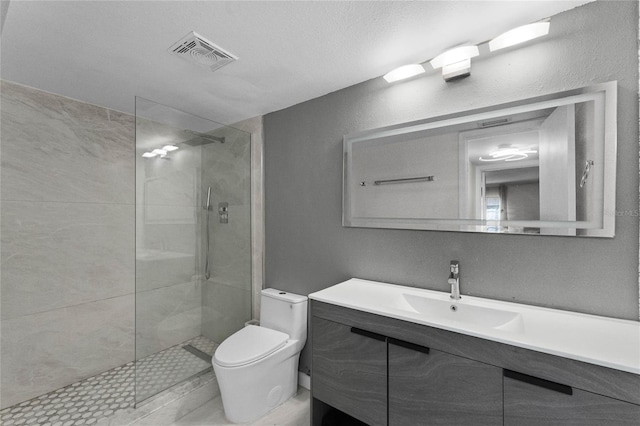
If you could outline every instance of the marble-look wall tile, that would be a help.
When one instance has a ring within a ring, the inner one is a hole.
[[[264,197],[263,170],[263,125],[262,116],[249,120],[250,126],[254,129],[252,133],[252,157],[251,161],[252,167],[252,206],[251,210],[252,236],[252,275],[253,297],[253,318],[259,318],[260,314],[260,301],[261,291],[264,286]]]
[[[189,282],[136,293],[136,358],[139,359],[194,337],[201,335],[201,286],[199,282]]]
[[[2,124],[2,165],[1,176],[3,200],[115,203],[133,203],[134,197],[133,181],[134,177],[134,117],[11,83],[2,82],[1,114]]]
[[[143,228],[137,243],[138,250],[142,249],[149,250],[160,250],[188,254],[192,256],[196,255],[198,247],[197,240],[200,236],[196,223],[148,223],[143,222],[137,222],[137,227]],[[194,207],[184,207],[192,215],[194,215]],[[154,210],[160,208],[159,206],[154,206]],[[185,280],[175,282],[173,283],[183,282]]]
[[[134,356],[134,141],[134,120],[132,116],[19,85],[2,81],[0,87],[2,139],[0,176],[2,204],[0,208],[2,253],[1,262],[1,371],[0,401],[5,406],[25,400],[133,360]]]
[[[213,193],[220,199],[234,205],[249,205],[251,192],[250,182],[251,176],[251,139],[249,133],[231,128],[218,129],[219,136],[225,137],[225,144],[210,144],[203,147],[202,156],[202,187],[206,190],[210,185]]]
[[[133,228],[134,205],[10,201],[3,201],[0,212],[2,216],[1,226],[2,318],[10,318],[133,293],[134,289]]]
[[[142,183],[142,187],[138,188],[138,196],[139,202],[145,205],[174,206],[187,206],[194,207],[198,202],[198,197],[197,188],[199,181],[200,168],[183,169],[179,168],[180,164],[180,158],[185,154],[190,154],[182,149],[171,153],[172,157],[170,161],[157,158],[146,159],[147,163],[142,163],[144,176]]]
[[[139,250],[136,254],[136,292],[141,292],[192,281],[196,273],[196,265],[194,255],[171,251],[161,250]]]
[[[131,361],[134,355],[134,296],[130,294],[105,300],[24,316],[2,320],[1,325],[1,376],[2,408],[15,404]]]
[[[205,220],[201,221],[202,235],[206,234],[207,225],[211,236],[209,255],[211,278],[203,283],[203,335],[219,343],[244,326],[244,322],[251,318],[252,275],[251,180],[251,134],[229,127],[216,130],[216,136],[225,138],[225,144],[212,144],[203,148],[202,185],[203,189],[211,186],[211,196],[214,209],[209,222]],[[216,208],[219,202],[228,202],[228,223],[220,223]]]
[[[250,288],[243,289],[209,281],[203,282],[202,301],[202,335],[218,343],[220,343],[229,336],[243,327],[245,322],[251,319],[251,298],[252,292]]]
[[[251,290],[251,242],[250,205],[230,205],[228,223],[219,223],[217,213],[209,223],[212,240],[210,246],[211,280],[220,283],[246,290]]]
[[[252,276],[253,298],[253,318],[259,318],[260,312],[260,301],[261,291],[264,286],[264,195],[263,168],[263,148],[264,144],[263,125],[263,116],[258,116],[233,124],[233,127],[251,133],[251,210],[252,268],[251,272]]]

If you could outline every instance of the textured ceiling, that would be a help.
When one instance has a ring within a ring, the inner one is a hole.
[[[134,113],[134,96],[140,96],[227,124],[287,107],[381,75],[400,65],[428,60],[448,48],[465,43],[485,41],[513,27],[535,21],[575,7],[589,1],[423,1],[403,2],[381,1],[257,1],[25,1],[11,0],[2,31],[1,78],[91,103],[130,113]],[[238,56],[239,60],[214,73],[168,54],[167,49],[191,30]]]

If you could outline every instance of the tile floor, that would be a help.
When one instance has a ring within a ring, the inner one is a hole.
[[[135,408],[123,410],[108,418],[101,420],[96,426],[228,426],[232,425],[225,417],[218,385],[213,370],[185,382],[149,400]],[[251,424],[251,426],[310,426],[310,392],[299,386],[297,395],[275,409],[259,420]]]
[[[310,405],[310,394],[308,390],[300,387],[297,395],[275,409],[259,420],[251,424],[251,426],[306,426],[310,425],[310,413],[309,409]],[[229,426],[233,425],[224,416],[221,399],[218,395],[217,397],[198,408],[171,423],[165,425],[182,426]],[[136,423],[135,426],[141,426],[145,423]]]
[[[7,408],[0,412],[0,423],[4,426],[33,425],[50,425],[61,426],[92,425],[102,418],[113,414],[118,410],[131,407],[134,403],[134,364],[132,362],[38,397]]]
[[[97,426],[233,426],[225,417],[218,386],[213,373],[209,373],[209,378],[203,377],[199,387],[180,397],[164,403],[156,401],[151,402],[133,410],[129,410],[129,414],[112,417],[109,422],[101,422]],[[245,426],[310,426],[310,392],[300,386],[296,395],[257,421]]]
[[[188,378],[211,367],[209,363],[184,350],[182,346],[189,344],[211,355],[215,350],[216,344],[205,337],[201,336],[139,360],[137,370],[132,362],[16,405],[0,411],[0,425],[5,426],[35,425],[68,426],[91,425],[120,411],[132,408],[135,403],[137,386],[137,400],[141,401],[180,381]]]
[[[140,402],[208,368],[212,367],[210,363],[181,348],[189,344],[207,354],[212,355],[218,345],[204,336],[200,336],[146,357],[138,361],[136,372],[135,391],[136,401]]]

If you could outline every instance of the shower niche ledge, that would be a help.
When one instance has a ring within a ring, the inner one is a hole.
[[[167,251],[146,249],[148,250],[136,251],[136,280],[139,291],[147,290],[193,281],[194,269],[195,256],[191,254]]]

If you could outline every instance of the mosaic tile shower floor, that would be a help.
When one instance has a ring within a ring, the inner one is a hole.
[[[0,425],[5,426],[33,425],[62,426],[91,425],[103,418],[109,417],[117,412],[134,406],[136,397],[136,369],[134,363],[129,363],[118,367],[0,411]],[[208,354],[213,354],[217,345],[207,338],[200,336],[144,358],[138,361],[137,382],[138,401],[148,398],[161,391],[210,367],[212,365],[182,348],[188,344]]]

